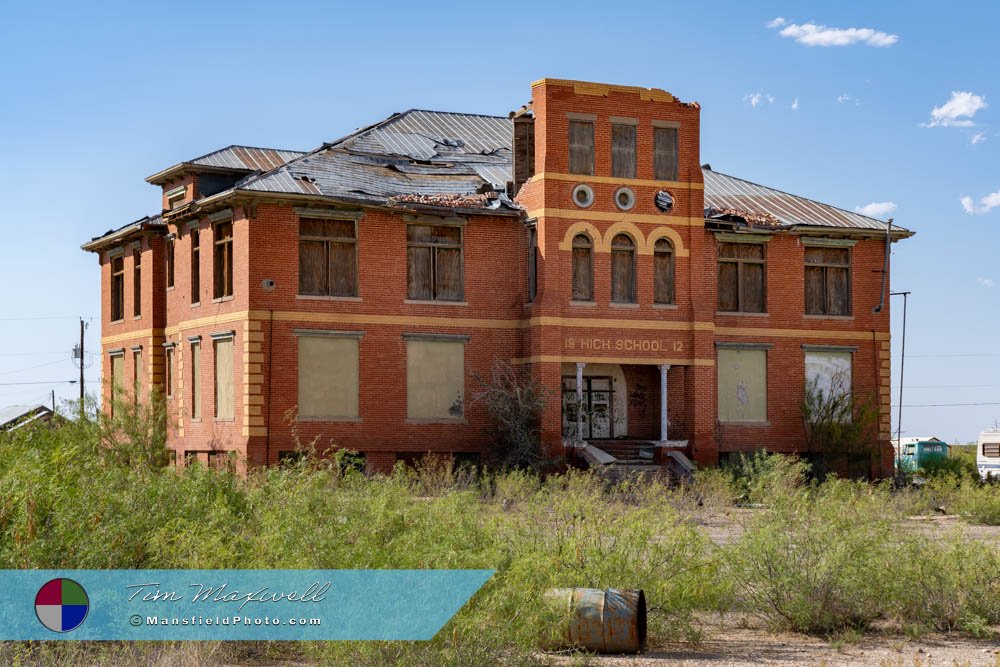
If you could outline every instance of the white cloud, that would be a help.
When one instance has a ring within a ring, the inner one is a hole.
[[[993,288],[995,284],[993,279],[988,278],[978,277],[977,282],[978,284],[987,288]]]
[[[927,127],[944,126],[967,127],[975,125],[972,118],[980,110],[988,106],[984,97],[968,92],[953,91],[949,100],[941,106],[933,108],[931,112],[931,120],[923,125]]]
[[[799,108],[799,102],[798,98],[795,98],[791,105],[791,109],[794,110],[798,110]]]
[[[775,100],[770,94],[757,92],[758,93],[748,93],[744,95],[743,100],[750,103],[751,106],[755,108],[764,102],[771,104],[773,104]]]
[[[842,103],[850,100],[851,99],[849,95],[845,93],[837,97],[837,101],[838,103]]]
[[[900,39],[898,35],[875,30],[870,28],[835,28],[812,23],[798,24],[786,24],[785,19],[775,19],[766,25],[770,28],[782,27],[779,33],[782,37],[791,38],[802,45],[827,47],[834,46],[846,46],[860,43],[875,47],[890,47]]]
[[[896,203],[888,201],[882,202],[873,202],[866,205],[854,208],[856,212],[870,217],[880,218],[893,212],[897,207]]]
[[[787,21],[782,17],[777,17],[765,25],[769,28],[774,28],[783,26]]]
[[[971,215],[975,214],[978,215],[985,214],[989,212],[1000,205],[1000,189],[980,198],[977,206],[972,197],[967,196],[963,196],[960,201],[966,213]]]
[[[984,142],[986,139],[985,133],[980,131],[975,133],[970,139],[970,143],[974,145]]]

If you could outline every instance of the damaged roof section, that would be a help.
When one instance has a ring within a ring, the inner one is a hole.
[[[264,172],[272,170],[305,153],[297,151],[231,145],[196,158],[179,163],[148,177],[146,181],[152,184],[161,185],[187,171],[199,171],[241,173]]]
[[[116,229],[111,229],[101,235],[93,237],[91,241],[82,245],[82,249],[92,251],[131,239],[136,234],[142,231],[153,230],[166,232],[166,225],[160,213],[150,216],[146,216]]]

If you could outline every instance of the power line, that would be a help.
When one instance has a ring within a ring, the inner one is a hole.
[[[28,321],[47,320],[70,319],[78,320],[83,319],[88,322],[93,321],[95,317],[91,316],[86,317],[79,315],[68,315],[64,316],[33,316],[11,317],[0,318],[0,321]]]
[[[977,358],[994,357],[1000,357],[1000,353],[942,353],[938,354],[908,354],[905,356],[909,359],[916,358],[938,358],[961,357],[973,357]],[[903,355],[892,355],[892,358],[899,359]]]
[[[4,371],[0,371],[0,375],[8,375],[31,370],[43,367],[51,366],[64,363],[67,361],[61,358],[60,360],[39,364],[24,368],[14,370]]]
[[[936,404],[915,404],[911,405],[909,404],[902,406],[908,408],[917,408],[940,407],[958,407],[981,406],[993,406],[1000,405],[1000,402],[978,402],[976,403],[958,403]]]
[[[79,381],[74,379],[72,380],[48,381],[50,382],[43,381],[21,382],[0,383],[0,386],[12,386],[35,385],[69,384],[75,384]]]

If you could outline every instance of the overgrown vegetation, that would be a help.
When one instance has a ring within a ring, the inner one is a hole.
[[[800,408],[804,425],[806,449],[813,464],[813,473],[821,479],[832,473],[862,477],[868,477],[872,460],[878,450],[876,425],[879,413],[872,401],[856,396],[853,392],[842,389],[850,383],[834,375],[827,390],[823,391],[818,377],[807,383],[803,400]]]
[[[650,606],[650,643],[701,640],[704,613],[731,611],[758,616],[779,627],[820,634],[862,631],[878,619],[913,634],[935,629],[988,636],[1000,622],[1000,557],[995,546],[957,534],[943,540],[901,527],[908,506],[941,486],[899,494],[889,486],[837,480],[807,482],[807,467],[789,458],[763,455],[748,460],[741,471],[704,470],[687,486],[671,489],[656,481],[623,483],[609,489],[597,476],[579,471],[544,478],[524,469],[478,475],[431,457],[411,470],[400,465],[391,476],[367,477],[341,461],[308,454],[294,463],[241,476],[225,470],[159,467],[158,436],[148,437],[158,418],[153,414],[128,427],[105,421],[70,423],[61,428],[22,429],[0,439],[0,568],[495,568],[497,574],[431,642],[266,644],[262,642],[189,644],[83,645],[68,643],[7,645],[6,654],[30,663],[171,662],[171,645],[188,665],[266,657],[358,665],[483,665],[545,662],[537,647],[560,628],[542,599],[543,592],[551,587],[643,588]],[[729,542],[714,543],[700,523],[706,512],[731,513],[742,529]],[[991,505],[997,490],[964,482],[948,488],[949,502]],[[734,507],[740,497],[762,506],[754,511]]]

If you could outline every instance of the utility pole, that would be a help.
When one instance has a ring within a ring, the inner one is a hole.
[[[51,401],[52,411],[54,415],[56,411],[55,396],[54,388],[52,391],[51,389]]]
[[[901,292],[890,292],[890,296],[902,295],[904,297],[903,316],[903,328],[901,346],[900,380],[899,401],[897,429],[897,470],[901,460],[901,449],[900,445],[901,441],[904,378],[905,360],[906,315],[907,309],[907,299],[910,291],[903,291]]]
[[[85,393],[84,378],[85,358],[84,337],[85,323],[81,316],[80,323],[79,363],[80,407],[80,414],[83,415],[85,410]]]

